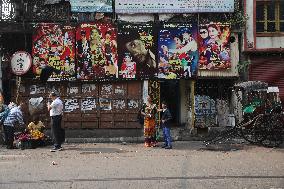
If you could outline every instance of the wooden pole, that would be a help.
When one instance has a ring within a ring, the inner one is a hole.
[[[192,80],[191,83],[191,91],[190,95],[191,101],[191,115],[192,113],[191,118],[192,116],[191,123],[191,129],[194,129],[195,119],[195,80]]]

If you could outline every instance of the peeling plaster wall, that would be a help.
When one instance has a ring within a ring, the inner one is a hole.
[[[248,18],[246,26],[247,27],[246,30],[246,34],[247,44],[250,44],[250,48],[254,48],[254,43],[255,45],[254,38],[253,21],[253,6],[254,8],[253,3],[255,1],[251,0],[246,0],[246,13],[248,16]]]
[[[191,81],[185,80],[180,80],[180,117],[180,121],[181,125],[185,125],[187,129],[192,127],[191,123],[192,121],[191,99],[190,98],[191,89],[190,87]]]
[[[216,102],[217,118],[217,122],[218,126],[223,127],[229,126],[229,105],[227,101],[219,99],[217,99]]]
[[[159,20],[162,21],[166,21],[173,17],[174,16],[176,15],[174,14],[159,14]]]
[[[256,47],[257,49],[274,48],[284,48],[284,37],[256,37]]]
[[[241,103],[240,101],[242,98],[242,92],[240,91],[236,92],[238,93],[239,99],[238,98],[236,94],[237,93],[232,93],[232,100],[231,98],[233,110],[232,112],[234,113],[236,121],[236,123],[240,123],[238,122],[242,121],[242,108],[243,108]]]

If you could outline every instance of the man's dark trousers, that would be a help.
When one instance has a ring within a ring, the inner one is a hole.
[[[62,130],[61,125],[62,115],[57,115],[55,116],[51,116],[52,121],[52,125],[51,129],[53,137],[54,143],[54,147],[56,148],[60,148],[61,146],[62,141],[63,143],[62,134]]]
[[[10,149],[14,148],[13,147],[14,137],[15,128],[12,126],[6,126],[4,125],[5,140],[7,144],[7,148]]]

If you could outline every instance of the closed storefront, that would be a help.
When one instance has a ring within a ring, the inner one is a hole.
[[[266,82],[271,86],[277,86],[279,89],[279,95],[281,99],[282,102],[284,102],[284,58],[279,54],[275,54],[277,55],[268,55],[264,56],[258,55],[251,55],[250,60],[251,58],[251,63],[249,73],[249,80],[260,81]]]
[[[59,92],[60,96],[64,103],[64,113],[63,124],[65,128],[76,129],[117,128],[140,128],[141,126],[137,121],[137,113],[142,101],[142,81],[112,82],[92,82],[87,83],[79,82],[59,82],[61,83],[49,82],[47,85],[36,82],[34,83],[25,81],[20,85],[19,100],[29,101],[29,107],[30,119],[34,115],[39,115],[48,127],[49,125],[49,117],[46,106],[48,93],[55,90]],[[17,91],[13,91],[13,98],[17,96]]]

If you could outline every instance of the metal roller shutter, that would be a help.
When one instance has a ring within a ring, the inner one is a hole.
[[[279,56],[268,56],[264,57],[262,56],[258,57],[254,56],[255,57],[251,57],[251,64],[249,70],[249,80],[261,81],[266,82],[271,86],[278,86],[280,91],[280,97],[283,104],[284,100],[284,58]]]

